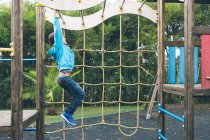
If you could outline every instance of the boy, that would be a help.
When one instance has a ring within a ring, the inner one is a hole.
[[[70,125],[76,125],[76,123],[73,118],[72,116],[76,110],[77,108],[83,100],[85,96],[85,94],[84,90],[80,87],[78,83],[77,83],[71,78],[70,77],[72,71],[74,67],[74,59],[75,57],[73,52],[69,47],[64,36],[63,35],[59,20],[59,15],[58,11],[55,11],[54,24],[54,32],[49,35],[49,43],[54,46],[47,52],[54,58],[54,59],[57,63],[59,72],[57,81],[59,85],[63,88],[69,93],[73,96],[73,98],[70,105],[69,105],[61,115],[62,118]]]

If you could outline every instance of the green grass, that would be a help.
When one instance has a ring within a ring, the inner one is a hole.
[[[83,118],[90,118],[100,116],[102,115],[102,108],[100,106],[96,106],[92,107],[93,106],[87,106],[89,107],[84,107],[83,116]],[[53,116],[45,115],[45,124],[55,123],[58,122],[62,122],[63,120],[60,116],[61,112],[62,114],[62,108],[60,107],[58,107],[56,108],[58,115]],[[118,113],[118,106],[110,106],[108,107],[104,107],[104,115],[107,115],[114,114]],[[136,111],[137,107],[135,106],[121,106],[121,113],[125,112]],[[79,107],[78,108],[74,115],[75,120],[80,119],[81,119],[81,113],[82,109],[83,108]],[[142,109],[140,106],[140,110]]]

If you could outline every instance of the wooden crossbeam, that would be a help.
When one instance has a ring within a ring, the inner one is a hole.
[[[165,41],[165,44],[163,45],[168,46],[184,46],[184,41]],[[201,46],[201,41],[195,41],[194,44],[194,46],[198,47],[196,46]]]
[[[156,82],[153,92],[150,103],[149,102],[149,106],[147,112],[146,119],[150,119],[152,113],[152,109],[154,105],[155,99],[157,95],[158,89],[158,83],[156,79]]]
[[[198,34],[210,34],[210,26],[194,26],[193,29],[193,33]]]

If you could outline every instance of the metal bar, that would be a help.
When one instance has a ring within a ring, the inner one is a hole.
[[[0,62],[10,62],[12,60],[10,59],[0,59]],[[31,58],[29,59],[23,59],[23,61],[36,61],[36,58]]]
[[[24,131],[31,131],[29,132],[33,131],[36,131],[36,128],[25,128]]]
[[[10,43],[11,48],[0,48],[0,52],[11,52],[10,56],[14,56],[14,43],[12,43],[14,42]]]
[[[166,140],[168,139],[164,136],[163,135],[161,131],[159,131],[158,134],[158,139],[161,140]]]
[[[184,123],[184,119],[168,111],[164,109],[163,108],[161,105],[158,105],[158,113],[162,113],[161,112],[166,114],[179,121],[183,123]]]
[[[82,25],[84,26],[85,25],[84,20],[83,11],[81,9],[80,14],[80,15],[82,19]]]
[[[102,17],[104,17],[104,14],[106,6],[106,0],[104,2],[102,13]]]
[[[65,23],[65,22],[62,15],[60,11],[57,11],[63,23],[64,25]]]
[[[144,0],[140,6],[139,10],[141,10],[141,9],[146,2],[148,0]]]
[[[11,52],[15,50],[12,48],[0,48],[0,51],[3,52]]]
[[[122,11],[125,1],[126,0],[123,0],[122,4],[120,8]]]

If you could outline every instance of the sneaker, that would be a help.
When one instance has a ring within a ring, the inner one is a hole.
[[[73,114],[68,114],[65,112],[64,111],[61,115],[62,118],[70,125],[75,126],[76,124],[76,123],[73,118],[72,115]]]

